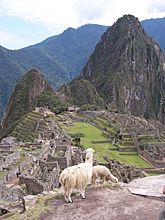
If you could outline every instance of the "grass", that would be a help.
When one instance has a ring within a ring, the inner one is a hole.
[[[119,145],[119,148],[135,148],[135,146],[131,145]]]
[[[7,171],[0,171],[0,177],[4,177],[7,173]]]
[[[94,120],[92,121],[95,122],[101,126],[107,129],[107,132],[109,132],[113,134],[115,134],[115,131],[113,127],[108,126],[110,123],[106,120],[99,117],[98,117]]]
[[[108,124],[108,121],[100,117],[95,118],[103,122],[104,123]]]
[[[147,172],[149,176],[158,176],[162,174],[155,173]]]
[[[151,167],[150,165],[137,155],[121,155],[119,154],[120,152],[116,150],[109,150],[116,147],[114,145],[113,147],[110,143],[98,144],[94,144],[90,142],[93,141],[106,140],[108,139],[102,136],[102,131],[97,128],[94,126],[88,123],[78,122],[76,122],[69,126],[63,126],[63,127],[67,132],[69,134],[83,133],[84,135],[85,136],[81,138],[81,145],[83,145],[83,147],[88,148],[90,147],[94,149],[95,150],[95,154],[94,156],[97,160],[101,162],[105,162],[105,159],[104,161],[103,156],[107,156],[112,159],[115,159],[125,164],[133,165],[139,167]]]

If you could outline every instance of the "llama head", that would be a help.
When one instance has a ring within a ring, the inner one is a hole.
[[[86,148],[86,153],[90,153],[88,152],[94,153],[95,152],[94,149],[90,148],[88,148],[87,150]]]
[[[118,178],[114,176],[112,178],[112,175],[110,174],[106,177],[106,181],[110,181],[109,180],[115,183],[118,183]]]
[[[92,148],[88,148],[86,151],[86,157],[85,162],[89,162],[92,166],[93,164],[93,156],[94,150]]]

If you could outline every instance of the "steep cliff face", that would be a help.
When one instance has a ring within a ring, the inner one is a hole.
[[[33,110],[34,106],[34,101],[37,96],[44,92],[49,92],[54,93],[52,88],[49,85],[42,74],[36,69],[32,69],[24,75],[22,79],[16,86],[14,91],[9,100],[9,102],[6,110],[2,120],[2,128],[3,130],[7,129],[22,116],[27,113]]]
[[[120,112],[133,114],[137,116],[143,116],[147,118],[161,118],[163,123],[164,108],[163,110],[165,91],[165,57],[158,44],[153,41],[145,32],[137,18],[131,15],[126,15],[119,19],[118,19],[116,23],[105,32],[90,58],[81,73],[80,78],[88,80],[94,85],[99,95],[112,107],[117,107]]]

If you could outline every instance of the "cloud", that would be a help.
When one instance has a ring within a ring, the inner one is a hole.
[[[1,7],[3,10],[1,9],[1,14],[7,15],[10,16],[17,16],[34,23],[40,23],[46,27],[48,29],[61,29],[67,26],[70,26],[70,24],[77,25],[77,14],[72,8],[73,0],[69,1],[65,0],[42,0],[44,1],[38,0],[1,0]]]
[[[141,19],[145,19],[153,17],[165,16],[165,7],[164,0],[140,0],[136,1],[128,0],[0,0],[0,15],[16,16],[34,23],[39,23],[45,27],[53,33],[57,34],[68,27],[77,27],[83,24],[88,23],[95,23],[107,25],[110,25],[120,17],[126,14],[132,14]]]
[[[75,1],[73,7],[74,9],[77,13],[80,21],[82,20],[87,21],[91,21],[96,20],[100,18],[104,15],[105,11],[108,10],[109,7],[108,6],[111,1],[107,0],[85,0],[81,1]]]
[[[21,46],[25,44],[25,41],[18,36],[14,33],[7,30],[5,30],[1,28],[0,29],[0,37],[1,45],[2,45],[7,48],[11,48],[16,49],[23,47]]]
[[[157,11],[157,13],[165,12],[165,5],[164,0],[156,0],[158,1],[154,0],[147,0],[147,2],[151,11],[154,10],[152,11]]]

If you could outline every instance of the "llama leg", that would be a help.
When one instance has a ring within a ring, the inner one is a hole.
[[[66,202],[73,202],[71,198],[72,189],[71,189],[67,187],[68,188],[64,188],[64,194],[63,194]]]
[[[67,194],[68,202],[72,203],[73,201],[71,198],[71,196],[73,188],[69,188],[71,189],[68,189]]]
[[[102,185],[105,181],[105,176],[102,176],[101,179],[101,180]]]
[[[87,198],[85,196],[85,189],[81,189],[80,192],[81,198],[83,199]]]
[[[95,187],[96,183],[96,177],[92,177],[92,185],[94,185]]]
[[[67,190],[68,189],[64,188],[64,193],[63,194],[66,202],[68,202]]]

